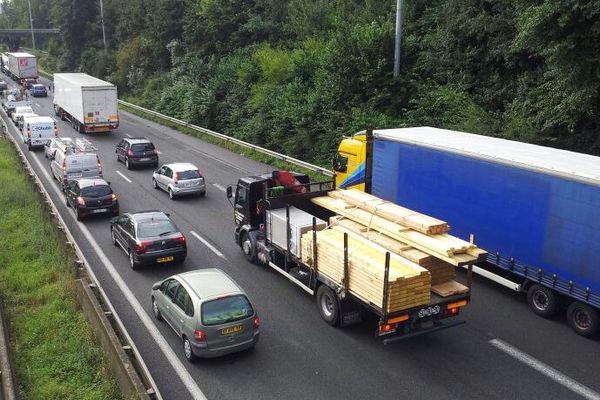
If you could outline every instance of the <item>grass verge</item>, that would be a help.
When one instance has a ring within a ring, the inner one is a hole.
[[[123,110],[146,119],[176,130],[188,135],[196,137],[204,141],[226,149],[254,160],[260,162],[273,166],[278,169],[287,170],[291,170],[302,173],[308,174],[313,182],[321,182],[330,180],[333,178],[322,174],[302,168],[284,161],[256,151],[251,149],[246,148],[236,144],[202,132],[197,131],[191,128],[185,127],[133,108],[120,104],[119,108]]]
[[[2,246],[0,253],[0,296],[5,305],[6,314],[9,321],[9,333],[15,364],[16,377],[20,397],[24,399],[117,399],[122,397],[104,362],[100,347],[96,344],[88,321],[77,307],[73,272],[69,266],[74,264],[74,253],[65,243],[65,237],[40,204],[41,199],[35,186],[26,175],[12,145],[8,140],[0,138],[0,222],[0,242]]]

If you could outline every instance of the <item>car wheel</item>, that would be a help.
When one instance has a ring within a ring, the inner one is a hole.
[[[558,307],[558,298],[556,292],[549,288],[538,284],[534,284],[529,289],[527,295],[528,304],[534,313],[543,317],[548,318],[556,314]]]
[[[319,312],[323,320],[327,323],[332,326],[336,325],[338,323],[339,309],[339,303],[334,293],[330,288],[325,285],[321,285],[317,291],[316,299]]]
[[[27,145],[29,151],[32,151],[32,147],[30,142],[28,142]]]
[[[206,191],[202,192],[198,195],[201,197],[205,197],[206,195]]]
[[[159,187],[157,183],[156,179],[153,178],[152,180],[153,188],[155,189],[159,189]]]
[[[256,249],[248,233],[245,233],[242,238],[241,242],[241,246],[242,250],[248,261],[254,264],[256,263],[257,258],[256,253]]]
[[[118,243],[115,234],[114,229],[112,226],[110,232],[111,236],[111,240],[114,246],[118,246]]]
[[[191,342],[189,340],[186,336],[183,336],[183,345],[184,355],[186,359],[190,362],[193,362],[197,360],[197,356],[193,354]]]
[[[83,220],[83,216],[79,209],[78,208],[75,210],[76,214],[76,218],[78,221],[82,221]]]
[[[597,310],[594,309],[586,304],[576,301],[569,305],[567,312],[567,318],[570,325],[577,334],[587,337],[595,336],[600,330],[600,316]]]
[[[131,268],[131,269],[135,270],[138,268],[138,264],[135,261],[135,260],[134,256],[133,251],[130,250],[128,255],[129,259],[129,264]]]
[[[65,204],[68,209],[70,206],[70,204],[68,200],[68,197],[65,197]]]
[[[131,165],[128,157],[126,157],[125,160],[125,165],[128,170],[131,169]]]
[[[156,300],[153,296],[152,299],[152,308],[154,316],[159,321],[163,319]]]
[[[175,196],[172,189],[170,187],[168,190],[168,194],[171,200],[174,200],[175,198]]]

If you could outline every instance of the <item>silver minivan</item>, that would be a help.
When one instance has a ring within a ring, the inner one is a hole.
[[[92,146],[90,142],[84,139],[77,138],[73,141],[61,141],[57,143],[57,148],[51,156],[51,173],[54,179],[58,181],[64,191],[70,180],[85,178],[103,178],[102,165],[95,151],[95,147]]]
[[[245,292],[222,270],[213,268],[192,271],[175,275],[153,285],[151,298],[153,313],[158,320],[165,320],[182,340],[184,355],[190,362],[199,357],[216,357],[248,349],[254,347],[258,341],[260,320]]]

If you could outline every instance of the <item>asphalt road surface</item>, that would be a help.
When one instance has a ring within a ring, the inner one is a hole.
[[[121,212],[156,209],[168,212],[188,239],[188,257],[183,265],[160,265],[130,270],[125,253],[111,244],[107,219],[96,219],[80,223],[75,220],[73,211],[66,208],[56,181],[51,181],[48,162],[41,151],[29,152],[21,145],[73,233],[146,363],[165,399],[207,398],[211,399],[401,399],[600,399],[600,341],[582,338],[573,333],[562,318],[546,320],[531,314],[523,296],[476,276],[472,293],[472,301],[462,312],[468,324],[433,334],[385,346],[374,335],[374,321],[343,329],[330,327],[321,320],[313,298],[273,270],[250,264],[233,241],[233,211],[225,195],[225,188],[243,176],[272,171],[271,167],[122,111],[120,128],[112,133],[84,135],[96,146],[104,168],[104,175],[119,196]],[[218,267],[230,274],[249,294],[261,316],[261,339],[255,350],[190,364],[184,358],[180,341],[168,325],[153,319],[150,304],[150,290],[153,283],[175,273],[206,267]],[[170,200],[165,192],[152,189],[152,169],[128,170],[116,160],[115,147],[122,137],[148,137],[158,147],[161,163],[187,161],[198,165],[207,179],[207,197]],[[33,109],[40,115],[54,116],[51,98],[33,98]],[[60,137],[82,136],[57,117]]]

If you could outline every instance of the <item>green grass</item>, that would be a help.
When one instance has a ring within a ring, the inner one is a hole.
[[[187,127],[182,126],[136,109],[120,104],[119,107],[123,110],[168,127],[176,130],[191,136],[197,137],[206,142],[213,144],[249,158],[275,167],[284,170],[291,170],[302,173],[308,174],[313,182],[320,182],[332,180],[332,178],[317,172],[311,171],[259,152],[251,149],[246,148],[236,144],[198,131]],[[135,104],[132,98],[125,101]]]
[[[110,375],[103,359],[101,350],[95,341],[88,321],[78,308],[75,295],[75,278],[73,274],[74,253],[65,243],[66,239],[41,205],[41,199],[34,185],[24,172],[11,143],[4,139],[0,139],[0,225],[0,294],[9,323],[9,333],[19,392],[22,399],[121,399],[118,388]]]

